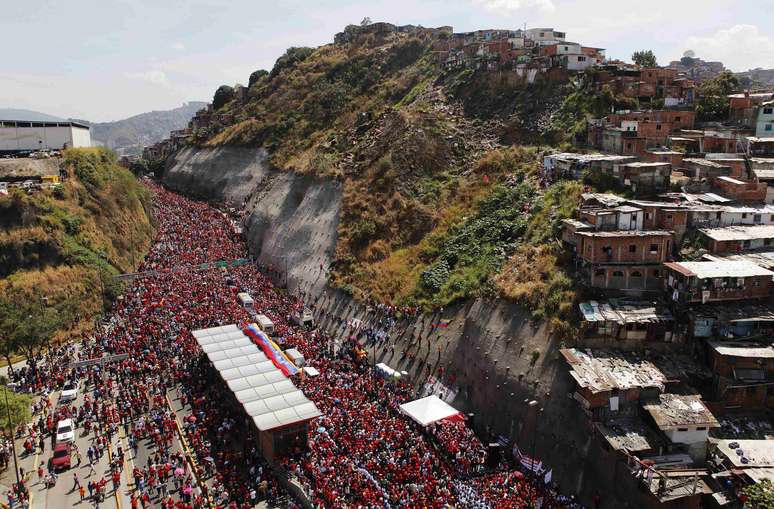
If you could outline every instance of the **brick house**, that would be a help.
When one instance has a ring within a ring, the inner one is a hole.
[[[689,336],[695,339],[706,339],[721,338],[725,340],[733,339],[737,340],[756,337],[770,337],[774,331],[774,305],[764,301],[739,301],[735,302],[722,302],[693,307],[687,312]],[[732,260],[745,260],[742,255],[734,255],[726,258],[710,255],[704,257],[713,261]]]
[[[643,404],[643,409],[657,429],[667,437],[671,445],[668,449],[673,452],[684,450],[696,461],[704,461],[706,457],[707,438],[711,429],[719,428],[720,424],[712,413],[704,404],[700,396],[696,395],[683,395],[666,393],[660,394],[658,398]]]
[[[676,69],[656,67],[651,68],[642,68],[640,76],[641,83],[640,97],[650,97],[661,98],[666,97],[666,89],[673,85],[674,81],[677,77],[678,73]]]
[[[671,254],[672,246],[672,231],[638,231],[579,231],[575,233],[578,259],[582,266],[581,272],[586,283],[591,287],[635,292],[654,291],[660,289],[663,272],[661,265]]]
[[[774,99],[774,91],[752,93],[748,91],[741,93],[729,95],[729,121],[741,127],[753,128],[755,125],[759,106],[764,102]]]
[[[621,185],[631,188],[636,193],[655,193],[667,190],[669,189],[670,179],[672,168],[671,164],[659,162],[631,162],[614,166],[612,175],[618,180]]]
[[[645,162],[663,162],[670,163],[673,168],[680,168],[682,165],[684,154],[678,151],[658,149],[652,149],[644,152],[643,157]]]
[[[743,180],[749,180],[754,178],[754,174],[749,174],[745,163],[745,159],[740,155],[732,154],[707,154],[707,159],[725,166],[728,166],[731,170],[730,177],[739,178]]]
[[[580,219],[592,226],[595,231],[612,231],[643,230],[643,211],[639,208],[626,205],[622,205],[611,208],[582,208],[579,212]]]
[[[732,133],[706,132],[703,138],[703,151],[707,153],[734,153],[738,152],[738,139],[736,135]]]
[[[602,150],[620,155],[641,156],[647,147],[647,139],[638,136],[636,130],[629,130],[619,127],[603,127],[601,135]]]
[[[709,252],[713,254],[720,254],[737,253],[774,246],[774,225],[759,225],[745,226],[739,225],[719,228],[702,229],[698,231],[705,241],[705,244]]]
[[[607,301],[591,301],[579,303],[579,307],[582,317],[582,326],[584,334],[584,346],[615,346],[615,348],[644,346],[656,342],[672,342],[674,319],[668,309],[656,303],[623,299],[611,299]]]
[[[737,341],[707,341],[708,365],[713,374],[713,399],[722,405],[724,409],[741,408],[774,408],[774,347],[771,342]]]
[[[673,130],[693,129],[695,121],[695,112],[688,110],[649,110],[645,111],[636,111],[624,113],[615,113],[607,116],[607,120],[614,125],[620,126],[622,121],[652,122],[658,124],[662,124],[669,125]]]
[[[774,206],[770,205],[753,206],[729,205],[722,206],[714,205],[689,205],[689,226],[698,227],[720,227],[738,225],[747,225],[774,224]]]
[[[713,185],[721,194],[739,203],[764,203],[767,193],[767,184],[764,182],[744,181],[728,176],[720,176],[714,180]]]
[[[651,229],[673,231],[676,243],[680,239],[685,232],[688,224],[690,210],[686,207],[682,207],[670,202],[663,202],[636,200],[627,200],[628,203],[643,210],[643,229],[647,230]]]
[[[644,397],[657,397],[669,382],[668,377],[651,362],[620,351],[596,350],[592,351],[575,348],[560,349],[562,356],[568,364],[569,374],[575,384],[573,398],[594,417],[600,417],[611,412],[616,412],[627,407],[638,408],[640,399]]]
[[[748,261],[700,261],[696,262],[669,262],[663,264],[667,277],[663,280],[668,299],[680,305],[710,302],[768,298],[771,294],[773,272]]]
[[[685,175],[696,180],[704,179],[711,181],[721,176],[730,176],[732,170],[730,166],[716,162],[712,160],[699,158],[684,158],[682,166]]]
[[[626,162],[631,162],[637,159],[632,156],[623,156],[607,154],[598,154],[592,153],[588,154],[570,153],[553,153],[545,156],[543,160],[543,177],[548,181],[553,181],[560,178],[582,179],[586,171],[594,171],[611,172],[614,164]]]

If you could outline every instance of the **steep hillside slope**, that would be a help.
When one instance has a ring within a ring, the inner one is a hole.
[[[131,271],[141,260],[152,238],[150,197],[144,186],[130,173],[117,165],[115,155],[105,149],[72,149],[67,151],[62,162],[69,176],[63,185],[29,194],[15,188],[8,196],[0,196],[0,300],[3,330],[13,329],[13,316],[25,305],[24,314],[36,315],[53,314],[56,323],[55,334],[61,338],[74,335],[91,324],[91,318],[119,292],[119,284],[111,277],[118,273]],[[3,337],[2,348],[8,350],[7,338]]]
[[[169,131],[186,128],[189,121],[197,111],[206,105],[206,103],[192,101],[172,110],[158,111],[151,111],[113,122],[91,123],[91,138],[122,155],[138,155],[142,152],[142,148],[160,141],[169,135]]]
[[[331,262],[330,282],[361,299],[435,308],[469,297],[503,295],[496,277],[530,230],[531,211],[542,210],[544,193],[535,172],[542,155],[541,144],[566,141],[583,112],[565,105],[577,88],[563,76],[539,76],[532,84],[509,69],[491,73],[484,70],[461,69],[445,72],[434,49],[442,34],[426,31],[411,33],[358,33],[348,42],[312,48],[290,48],[270,72],[253,72],[247,99],[227,102],[217,112],[235,118],[234,124],[194,133],[199,145],[209,148],[233,146],[266,148],[270,165],[279,169],[333,179],[342,185],[335,255]],[[537,303],[558,286],[566,287],[566,280],[549,268],[538,296],[524,288],[506,293]],[[542,226],[550,232],[561,217],[544,213]],[[555,195],[569,203],[579,190]],[[559,288],[553,309],[558,310],[563,290]],[[567,212],[567,207],[551,205],[556,210]],[[541,243],[551,238],[541,235]],[[531,145],[509,148],[513,144]]]

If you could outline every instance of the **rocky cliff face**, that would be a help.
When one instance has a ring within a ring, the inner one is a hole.
[[[261,149],[222,147],[211,149],[187,149],[180,152],[165,172],[164,181],[171,189],[202,198],[230,202],[247,210],[246,233],[251,251],[260,263],[273,266],[287,275],[288,286],[293,289],[317,294],[326,284],[325,271],[332,261],[335,251],[338,220],[342,197],[340,185],[332,180],[280,171],[269,167],[265,150]]]
[[[594,493],[602,470],[592,468],[596,460],[588,457],[591,439],[582,422],[576,403],[568,397],[572,385],[557,352],[559,340],[550,336],[545,322],[533,320],[530,313],[519,305],[502,300],[475,299],[460,303],[419,319],[399,321],[388,340],[368,355],[396,369],[407,371],[412,381],[420,387],[431,376],[438,378],[452,376],[459,391],[453,403],[456,408],[476,414],[472,421],[482,436],[507,436],[529,453],[532,447],[534,430],[536,453],[554,469],[554,477],[566,492]],[[286,274],[289,290],[303,293],[307,302],[315,304],[318,325],[339,341],[352,332],[346,328],[349,320],[356,319],[368,322],[379,317],[378,312],[340,291],[328,287],[326,268],[333,258],[342,196],[340,184],[332,180],[273,169],[268,166],[265,151],[247,148],[183,149],[168,165],[164,178],[165,184],[174,190],[201,198],[243,204],[247,212],[246,233],[250,249],[259,261]],[[525,401],[538,398],[544,410],[537,424]],[[442,328],[435,326],[443,321],[448,325]]]

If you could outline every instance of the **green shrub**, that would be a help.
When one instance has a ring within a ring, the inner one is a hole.
[[[369,219],[361,219],[353,224],[351,228],[351,234],[350,238],[355,247],[362,248],[375,238],[377,231],[377,226],[375,222]]]
[[[76,236],[80,231],[81,226],[84,222],[83,218],[75,216],[67,216],[62,219],[62,223],[64,227],[65,232],[69,235]]]
[[[289,47],[283,55],[278,58],[269,75],[272,79],[285,69],[288,69],[307,59],[315,51],[313,48],[305,47]]]
[[[450,274],[449,264],[444,260],[440,260],[425,269],[420,276],[420,283],[424,291],[430,294],[438,293],[444,284],[446,284]]]
[[[215,92],[213,97],[212,104],[213,110],[217,110],[221,109],[224,105],[233,100],[235,96],[235,92],[233,87],[226,85],[221,85]]]

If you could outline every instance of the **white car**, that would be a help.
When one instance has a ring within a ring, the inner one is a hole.
[[[76,399],[78,394],[78,387],[77,383],[73,382],[67,382],[64,386],[62,390],[60,395],[59,402],[62,403],[72,401]]]
[[[59,421],[57,425],[56,438],[56,443],[69,442],[73,442],[75,438],[75,432],[72,419],[64,419]]]

